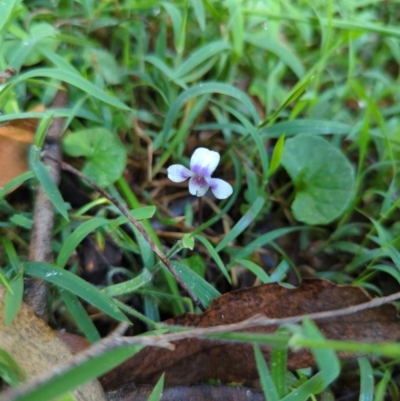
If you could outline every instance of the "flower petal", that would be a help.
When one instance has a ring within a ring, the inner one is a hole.
[[[182,165],[176,164],[172,165],[167,169],[168,173],[168,177],[171,181],[176,182],[182,182],[193,175],[193,173],[188,169]]]
[[[189,192],[193,195],[200,197],[205,195],[208,190],[210,186],[207,182],[202,176],[198,175],[195,175],[190,178],[189,183]]]
[[[207,181],[210,186],[213,193],[216,198],[221,199],[225,199],[229,197],[233,193],[233,189],[231,185],[227,182],[221,179],[213,178],[211,178],[207,180]]]
[[[202,147],[196,149],[193,154],[190,161],[190,169],[195,173],[201,175],[205,177],[210,177],[216,168],[220,160],[220,156],[218,152],[212,151]]]

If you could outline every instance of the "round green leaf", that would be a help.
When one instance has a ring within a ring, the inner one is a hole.
[[[63,147],[66,153],[71,156],[78,157],[82,156],[87,158],[87,162],[81,172],[93,180],[100,186],[105,187],[115,182],[123,173],[126,163],[126,152],[124,147],[118,137],[108,130],[104,128],[93,128],[84,130],[67,135],[63,141]]]
[[[296,189],[296,197],[292,206],[294,217],[298,220],[308,224],[326,224],[339,217],[347,206],[352,196],[354,185],[354,169],[342,152],[333,145],[321,137],[306,135],[299,135],[286,141],[281,163],[291,177]]]

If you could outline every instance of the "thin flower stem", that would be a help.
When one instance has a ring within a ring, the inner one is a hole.
[[[198,197],[198,224],[200,227],[203,223],[203,215],[202,211],[203,205],[202,197]]]
[[[180,286],[189,296],[196,305],[203,311],[205,310],[200,300],[190,289],[177,273],[173,266],[153,241],[142,225],[135,219],[131,215],[128,209],[115,198],[98,185],[92,180],[70,165],[62,161],[46,155],[46,157],[53,160],[59,164],[63,170],[68,171],[77,176],[88,183],[112,203],[117,207],[138,230],[149,244],[152,250],[167,268],[174,277]]]

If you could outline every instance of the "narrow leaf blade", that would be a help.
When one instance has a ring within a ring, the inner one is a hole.
[[[23,264],[24,272],[28,275],[39,278],[54,284],[58,287],[66,290],[78,296],[107,314],[117,320],[130,323],[129,319],[118,309],[111,298],[102,293],[93,286],[69,271],[50,264],[38,262],[27,262]]]
[[[56,185],[50,175],[45,165],[40,161],[36,161],[31,163],[31,167],[37,178],[56,210],[68,221],[68,212],[64,201]]]

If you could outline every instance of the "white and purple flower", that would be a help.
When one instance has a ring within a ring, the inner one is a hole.
[[[210,187],[216,198],[221,199],[225,199],[233,193],[233,188],[229,183],[221,179],[210,177],[216,168],[220,160],[220,156],[218,152],[212,151],[202,147],[195,150],[190,160],[190,169],[178,164],[171,165],[167,170],[169,179],[174,182],[182,182],[189,178],[189,192],[198,197],[204,196]]]

